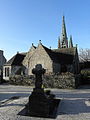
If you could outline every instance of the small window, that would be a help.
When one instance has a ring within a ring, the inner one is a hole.
[[[5,68],[5,78],[7,75],[6,76],[7,71],[7,68]]]
[[[5,77],[9,77],[9,67],[6,67],[5,70]]]
[[[9,66],[7,69],[7,77],[9,77]]]

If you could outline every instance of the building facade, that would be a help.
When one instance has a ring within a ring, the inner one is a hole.
[[[66,29],[65,20],[64,16],[63,15],[62,22],[62,28],[61,35],[62,36],[58,37],[58,48],[56,49],[52,49],[52,50],[48,48],[43,45],[42,44],[40,40],[39,43],[37,47],[33,46],[33,43],[31,49],[29,51],[23,61],[23,66],[25,66],[26,70],[26,74],[28,75],[32,74],[32,70],[35,66],[37,64],[42,64],[42,66],[46,69],[46,73],[55,73],[66,72],[66,71],[70,72],[75,73],[75,74],[79,72],[79,61],[77,47],[78,46],[74,47],[73,46],[72,36],[70,36],[70,40],[68,41]]]
[[[12,57],[5,65],[4,63],[3,70],[3,79],[8,80],[10,79],[8,78],[12,75],[17,75],[24,74],[22,62],[26,54],[27,53],[18,53]]]
[[[61,35],[58,39],[58,48],[56,49],[50,49],[45,46],[41,43],[41,39],[37,47],[32,44],[31,48],[30,49],[18,63],[18,65],[15,63],[17,63],[16,59],[11,58],[11,60],[9,60],[6,64],[5,66],[4,64],[4,78],[9,79],[9,75],[17,74],[16,70],[17,72],[18,71],[17,68],[22,71],[23,68],[23,73],[26,75],[32,75],[32,70],[35,66],[37,64],[42,64],[43,68],[47,69],[46,70],[46,74],[54,73],[58,73],[60,74],[62,72],[71,72],[75,74],[79,73],[79,61],[77,47],[78,46],[74,47],[73,46],[72,36],[70,36],[70,40],[68,41],[66,29],[65,23],[65,19],[63,15],[62,24],[62,30]],[[9,62],[11,61],[13,60],[13,62]],[[19,54],[18,58],[20,56]],[[22,73],[20,72],[19,72],[20,74]],[[22,70],[21,68],[22,66]]]
[[[3,67],[6,62],[6,58],[4,57],[4,53],[1,49],[0,51],[0,82],[2,80],[3,76]]]

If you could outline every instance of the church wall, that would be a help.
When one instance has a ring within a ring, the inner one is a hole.
[[[13,65],[11,69],[11,75],[15,75],[17,71],[21,68],[21,66],[17,66]]]
[[[61,71],[61,65],[59,63],[55,63],[54,61],[53,66],[53,72],[56,73],[60,73]]]
[[[67,72],[74,73],[74,69],[73,64],[68,64],[67,67]]]
[[[27,53],[26,56],[23,61],[22,63],[24,67],[25,73],[27,76],[28,74],[28,65],[29,67],[28,63],[29,65],[29,60],[32,55],[35,51],[35,47],[34,49],[33,45]]]
[[[34,52],[34,53],[29,61],[29,64],[28,75],[31,75],[32,74],[32,70],[35,66],[37,64],[42,64],[42,66],[45,70],[46,68],[46,73],[52,73],[53,72],[52,61],[47,53],[42,46],[43,45],[39,45],[37,49],[36,48],[36,52]]]

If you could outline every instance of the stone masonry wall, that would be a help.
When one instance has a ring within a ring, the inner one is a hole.
[[[80,76],[79,75],[75,75],[71,73],[70,73],[66,72],[68,73],[57,74],[59,75],[55,74],[45,74],[43,77],[43,86],[41,87],[48,88],[61,88],[59,89],[64,88],[62,89],[71,88],[77,88],[79,84],[80,78]],[[10,80],[9,82],[12,84],[19,85],[26,85],[33,86],[34,88],[35,80],[35,76],[32,75],[28,76],[14,75],[16,76],[12,76],[11,75]]]
[[[45,75],[44,77],[43,86],[49,88],[47,87],[54,88],[64,88],[62,89],[71,88],[75,88],[75,78],[74,74],[67,72],[65,73],[59,74]]]
[[[30,58],[33,54],[35,52],[35,48],[32,46],[26,55],[26,56],[23,61],[22,63],[25,68],[25,74],[28,75],[28,69],[29,65],[28,67],[30,59]]]
[[[54,61],[53,66],[53,72],[56,73],[60,73],[61,71],[61,67],[60,63],[55,63]]]
[[[40,43],[37,49],[36,48],[36,53],[35,51],[31,58],[29,62],[29,75],[33,74],[32,73],[32,70],[35,66],[37,64],[42,64],[42,67],[46,69],[46,73],[52,73],[53,72],[52,61],[49,56],[46,52],[44,48],[43,48],[41,44]]]

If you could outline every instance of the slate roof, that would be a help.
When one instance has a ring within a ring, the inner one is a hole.
[[[45,50],[53,62],[54,62],[62,64],[72,64],[73,62],[75,52],[76,48],[70,48],[56,49],[52,50],[42,45],[42,46]],[[27,53],[18,53],[10,59],[5,65],[5,66],[10,65],[16,65],[21,66],[22,64],[22,62]]]
[[[73,62],[73,58],[74,56],[69,54],[61,53],[56,51],[50,50],[52,49],[49,49],[46,47],[42,45],[45,50],[50,57],[51,59],[52,60],[57,63],[66,64],[72,64]]]
[[[10,59],[5,65],[5,66],[10,65],[16,65],[21,66],[22,64],[22,62],[24,58],[26,55],[25,54],[27,53],[18,53]]]
[[[65,48],[57,49],[53,49],[53,51],[61,53],[63,53],[71,55],[75,55],[76,53],[76,47],[71,47],[73,48]]]

